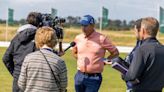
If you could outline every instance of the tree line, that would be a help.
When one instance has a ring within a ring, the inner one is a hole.
[[[109,18],[108,23],[103,29],[108,30],[117,30],[115,31],[124,30],[130,30],[133,26],[135,21],[133,20],[132,20],[128,22],[125,20],[120,20],[118,19],[114,20],[110,19]],[[72,16],[69,16],[65,18],[66,22],[65,22],[64,26],[68,28],[70,27],[74,27],[79,28],[81,26],[80,23],[81,17],[77,16],[76,17]],[[17,25],[21,25],[26,24],[26,19],[22,19],[18,20],[14,20],[14,22],[12,26]],[[96,28],[99,28],[100,19],[99,17],[96,21]],[[0,19],[0,24],[5,24],[6,22],[6,20]]]

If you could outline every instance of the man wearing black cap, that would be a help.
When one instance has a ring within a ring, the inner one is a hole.
[[[107,57],[108,60],[119,55],[117,48],[112,44],[111,40],[104,35],[97,32],[96,32],[94,28],[95,24],[94,18],[90,15],[86,15],[81,19],[82,31],[83,33],[79,35],[78,34],[74,40],[76,43],[76,45],[74,46],[72,51],[74,56],[77,60],[77,68],[78,70],[75,76],[75,88],[76,92],[98,92],[100,86],[102,81],[102,77],[101,73],[103,72],[104,62],[103,63],[106,50],[111,54]]]

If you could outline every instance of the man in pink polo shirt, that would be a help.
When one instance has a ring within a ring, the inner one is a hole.
[[[99,89],[102,81],[102,77],[101,73],[103,72],[103,68],[105,63],[104,62],[103,63],[106,50],[111,54],[107,57],[108,60],[119,55],[118,49],[113,45],[110,39],[106,36],[95,31],[94,27],[95,23],[94,19],[93,17],[89,15],[85,15],[80,22],[82,26],[82,34],[75,36],[77,37],[73,40],[76,42],[76,45],[74,46],[72,51],[74,56],[77,60],[77,68],[78,70],[75,76],[75,88],[76,92],[98,92]]]

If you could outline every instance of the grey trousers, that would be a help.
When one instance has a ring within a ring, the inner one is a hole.
[[[21,90],[18,86],[17,81],[18,83],[18,79],[14,78],[13,83],[12,92],[24,92],[22,91]]]

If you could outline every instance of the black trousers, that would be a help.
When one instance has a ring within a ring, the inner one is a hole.
[[[19,79],[14,78],[13,83],[12,92],[24,92],[22,91],[21,90],[18,86],[18,82],[17,84],[18,80]]]

